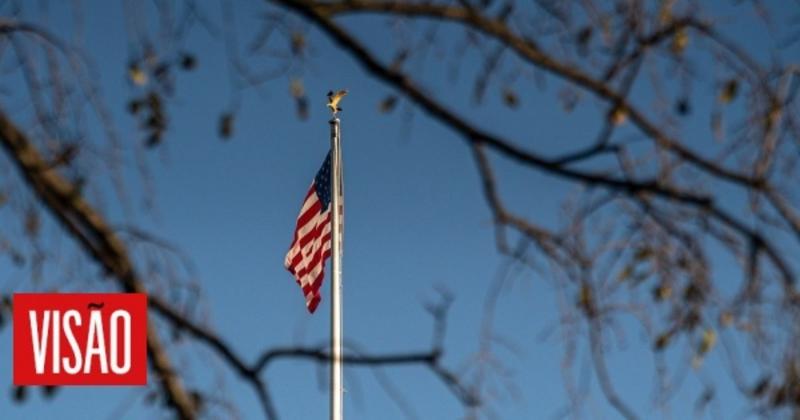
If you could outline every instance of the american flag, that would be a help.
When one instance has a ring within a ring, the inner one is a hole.
[[[293,240],[285,259],[284,265],[295,278],[305,297],[306,305],[310,313],[314,312],[321,299],[319,291],[324,277],[324,265],[331,252],[331,238],[332,234],[331,213],[331,153],[329,152],[324,162],[314,178],[303,203],[297,221]]]

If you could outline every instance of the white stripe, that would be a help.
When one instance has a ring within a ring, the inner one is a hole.
[[[288,252],[285,261],[285,266],[289,267],[299,252],[303,257],[297,264],[297,266],[305,266],[310,260],[314,253],[319,247],[323,236],[327,235],[330,231],[330,224],[324,228],[321,236],[317,239],[311,241],[302,248],[297,244]]]
[[[323,257],[316,265],[313,269],[299,279],[301,287],[307,286],[311,286],[317,277],[324,269],[325,260]],[[323,250],[323,253],[328,250],[330,250],[330,242],[328,242]]]
[[[315,256],[322,245],[322,251],[319,251],[321,255],[326,249],[330,249],[330,241],[326,241],[324,244],[320,244],[321,240],[315,240],[310,243],[311,248],[308,252],[304,252],[302,261],[299,265],[308,269],[311,269],[310,265]],[[321,258],[318,264],[322,262],[325,259]]]
[[[295,272],[301,271],[303,269],[308,269],[309,271],[299,279],[301,285],[311,284],[316,276],[317,276],[324,266],[325,258],[320,258],[315,267],[309,267],[313,256],[319,248],[315,247],[316,249],[300,262],[296,266]],[[331,249],[331,241],[326,241],[322,246],[322,250],[319,254],[322,255]],[[320,241],[314,241],[315,243]]]
[[[287,255],[287,263],[290,263],[296,254],[301,251],[300,247],[300,243],[304,237],[316,227],[318,223],[327,218],[328,211],[325,212],[316,216],[299,230],[298,238],[295,244]],[[327,223],[323,228],[320,238],[328,234],[331,229],[331,223]],[[317,241],[313,240],[306,244],[304,250]]]
[[[318,201],[319,201],[315,191],[314,193],[313,193],[305,200],[297,218],[299,220],[306,211]]]
[[[310,286],[318,275],[323,270],[324,266],[323,260],[320,260],[316,266],[304,276],[300,280],[301,287],[306,285]]]
[[[330,209],[322,213],[318,213],[311,218],[307,223],[299,227],[297,231],[297,235],[298,241],[302,239],[320,223],[322,223],[328,216]]]
[[[323,253],[331,248],[331,241],[327,240],[323,245],[319,243],[323,241],[320,239],[309,242],[303,250],[303,257],[294,267],[294,271],[298,272],[307,267],[311,263],[314,256],[321,245]],[[291,268],[291,262],[296,254],[302,250],[298,246],[294,246],[290,251],[285,260],[284,264],[286,268]],[[323,236],[327,234],[331,229],[327,226],[323,231]]]
[[[319,291],[315,292],[317,293],[312,292],[306,295],[306,306],[309,306],[311,302],[315,297],[319,295]]]

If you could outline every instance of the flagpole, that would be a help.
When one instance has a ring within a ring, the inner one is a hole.
[[[342,193],[341,174],[340,128],[340,120],[335,115],[330,121],[331,152],[332,216],[332,255],[331,302],[331,324],[330,405],[330,420],[343,420],[343,370],[342,347],[342,312],[341,247],[342,243],[341,220],[341,197]]]

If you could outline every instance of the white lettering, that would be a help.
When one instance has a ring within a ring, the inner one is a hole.
[[[84,370],[84,374],[90,373],[91,367],[92,357],[97,356],[100,363],[100,370],[102,374],[108,373],[108,367],[104,336],[102,325],[101,313],[98,311],[91,311],[89,323],[89,329],[86,347]]]
[[[50,310],[44,312],[41,336],[39,334],[39,329],[37,321],[36,311],[29,311],[29,315],[33,348],[34,352],[35,370],[37,374],[43,374],[45,366],[46,352],[48,337],[50,318]]]
[[[122,310],[117,310],[112,313],[110,320],[111,323],[110,328],[111,341],[110,345],[111,369],[116,374],[125,374],[130,370],[131,346],[131,318],[129,312]],[[118,344],[119,340],[118,333],[118,319],[122,319],[123,323],[123,337],[124,341],[123,348],[123,364],[121,367],[118,362]]]
[[[93,358],[98,358],[96,368],[103,374],[109,374],[109,365],[113,374],[120,375],[128,374],[131,369],[132,322],[130,313],[122,309],[118,309],[110,314],[109,338],[110,342],[107,347],[102,313],[98,310],[89,311],[88,331],[84,342],[76,337],[76,328],[80,333],[83,324],[80,311],[69,310],[62,314],[59,310],[41,310],[42,320],[40,325],[37,311],[29,310],[29,316],[35,373],[44,375],[49,363],[52,374],[65,373],[69,375],[92,373]],[[65,349],[62,355],[61,343],[62,336],[66,340]],[[77,337],[82,337],[79,332]]]
[[[72,375],[76,374],[80,371],[82,363],[82,353],[72,331],[70,324],[70,320],[74,320],[74,325],[78,327],[82,325],[81,317],[79,312],[75,310],[68,310],[63,317],[63,322],[64,334],[66,338],[74,356],[74,364],[70,364],[67,356],[63,357],[61,361],[65,372]]]

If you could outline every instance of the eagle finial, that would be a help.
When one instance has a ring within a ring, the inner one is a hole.
[[[334,91],[329,91],[327,95],[328,97],[328,101],[327,106],[331,111],[334,117],[336,117],[337,113],[343,110],[339,107],[339,103],[345,95],[349,92],[345,89]]]

